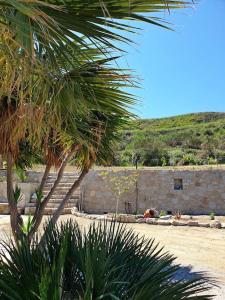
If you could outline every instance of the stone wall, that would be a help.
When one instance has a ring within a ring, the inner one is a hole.
[[[192,169],[187,167],[182,169],[175,168],[173,169],[142,169],[138,170],[138,177],[137,184],[133,185],[129,192],[124,195],[119,202],[119,212],[126,212],[125,205],[131,213],[137,211],[140,213],[144,212],[147,208],[154,207],[159,210],[174,211],[180,210],[182,213],[203,214],[207,214],[213,211],[217,214],[225,215],[225,169],[221,167],[215,168],[199,168]],[[116,204],[115,196],[106,180],[98,174],[104,170],[91,170],[82,183],[81,190],[82,194],[81,201],[81,205],[84,210],[89,213],[94,213],[115,212]],[[24,196],[24,202],[29,203],[31,193],[35,191],[41,180],[42,172],[27,172],[27,179],[22,183],[15,175],[15,180],[20,187]],[[6,182],[5,171],[0,171],[0,202],[7,202],[6,193]],[[119,177],[136,171],[127,169],[116,171]],[[183,189],[179,190],[175,190],[173,186],[177,184],[177,180],[182,182]]]
[[[126,212],[125,206],[133,212],[137,210],[141,214],[146,208],[154,207],[159,210],[174,211],[180,210],[182,213],[193,214],[207,214],[213,211],[217,214],[225,215],[225,169],[219,168],[185,169],[148,169],[138,170],[138,175],[137,187],[135,184],[126,195],[123,196],[119,204],[119,212]],[[82,183],[82,195],[81,204],[85,212],[94,213],[98,213],[115,212],[116,202],[115,196],[106,182],[99,174],[103,170],[91,170]],[[118,176],[125,172],[125,175],[135,171],[130,170],[124,171],[118,171]],[[181,189],[177,189],[177,182],[182,184]]]
[[[26,173],[26,179],[22,182],[14,173],[14,184],[17,184],[21,189],[23,201],[22,205],[29,203],[30,199],[30,196],[35,190],[38,186],[41,181],[42,176],[42,172],[39,172],[29,171],[27,172]],[[6,171],[4,170],[0,170],[0,203],[4,203],[7,202],[6,180]]]

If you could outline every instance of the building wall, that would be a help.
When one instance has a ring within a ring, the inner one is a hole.
[[[40,184],[43,173],[41,172],[28,171],[26,175],[26,178],[23,183],[14,173],[14,186],[17,185],[21,188],[22,198],[20,205],[23,206],[28,203],[29,203],[31,194],[32,194],[39,185]],[[7,202],[6,178],[6,171],[4,170],[0,170],[0,203],[4,203]]]
[[[123,195],[119,202],[119,211],[125,212],[125,202],[130,202],[130,209],[133,213],[137,207],[137,211],[141,213],[146,209],[153,207],[159,210],[174,211],[180,210],[182,213],[203,214],[207,214],[213,211],[217,214],[225,214],[225,170],[221,168],[207,169],[148,169],[138,170],[137,188],[134,183],[128,193]],[[115,196],[106,180],[102,178],[100,174],[103,170],[92,170],[85,178],[82,185],[82,205],[85,212],[94,213],[115,212],[116,202]],[[174,179],[182,179],[183,190],[174,190]],[[118,171],[118,176],[129,174],[133,170]]]

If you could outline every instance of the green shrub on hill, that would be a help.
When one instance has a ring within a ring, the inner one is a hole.
[[[213,113],[201,113],[191,114],[159,119],[139,120],[134,121],[125,128],[121,133],[121,142],[117,146],[115,150],[114,165],[121,166],[128,166],[134,164],[134,158],[138,156],[138,161],[139,165],[148,166],[165,166],[188,165],[219,164],[225,163],[225,113]]]

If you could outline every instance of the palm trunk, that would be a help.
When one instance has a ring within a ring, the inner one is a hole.
[[[49,175],[51,168],[52,165],[48,163],[47,163],[44,174],[42,178],[42,179],[41,183],[39,187],[39,191],[40,191],[42,192],[45,185],[47,179]]]
[[[2,155],[0,155],[0,169],[3,169],[3,162]]]
[[[23,221],[20,215],[18,214],[17,205],[14,198],[13,183],[13,159],[12,155],[9,151],[7,157],[7,196],[9,205],[10,215],[10,219],[11,227],[14,239],[17,243],[21,237],[22,233],[21,226],[23,225]]]
[[[74,154],[76,150],[76,148],[73,148],[67,155],[63,161],[60,168],[58,172],[57,178],[54,183],[51,189],[48,194],[41,203],[38,204],[36,208],[32,222],[33,224],[28,236],[28,239],[30,242],[32,238],[35,233],[38,229],[41,223],[46,206],[51,198],[51,197],[56,189],[61,180],[63,176],[63,174],[69,160],[71,159]]]
[[[63,200],[60,204],[58,208],[53,215],[50,221],[51,224],[54,225],[55,225],[65,206],[68,202],[71,197],[75,191],[79,186],[86,174],[88,173],[89,169],[84,169],[81,173],[78,178],[74,183],[67,193]]]

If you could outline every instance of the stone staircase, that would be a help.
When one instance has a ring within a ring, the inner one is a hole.
[[[54,213],[63,199],[67,192],[78,177],[78,175],[73,173],[65,173],[64,175],[52,196],[45,209],[45,213],[46,215],[50,215]],[[63,214],[70,214],[71,212],[71,208],[75,207],[80,199],[81,195],[80,188],[78,188],[70,199],[65,208],[64,209]],[[55,173],[51,173],[48,177],[45,185],[43,191],[43,195],[46,196],[50,190],[53,185],[56,178],[56,174]],[[25,214],[33,214],[35,209],[35,207],[36,199],[32,199],[30,203],[26,206],[25,210]]]

